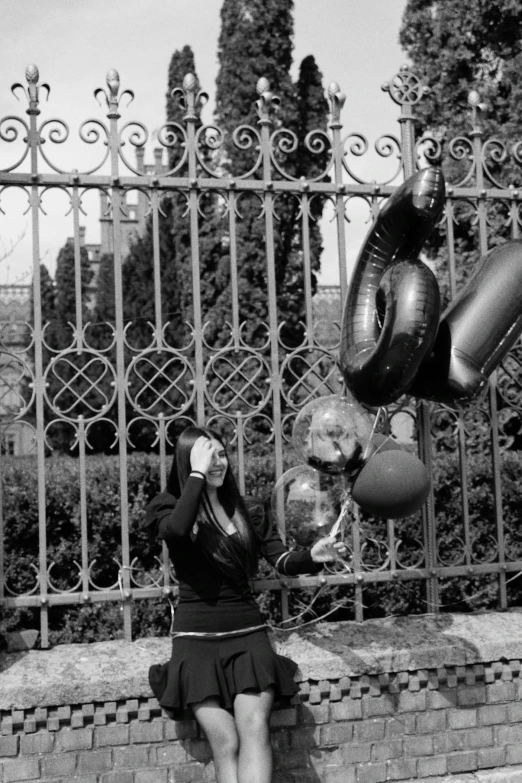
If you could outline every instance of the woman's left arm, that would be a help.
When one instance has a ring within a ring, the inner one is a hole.
[[[249,504],[249,513],[259,538],[261,555],[282,575],[295,576],[302,574],[315,574],[321,571],[324,562],[334,560],[343,555],[346,549],[342,542],[335,542],[335,538],[324,538],[315,543],[311,548],[302,550],[289,550],[283,542],[267,511],[260,501],[254,500]]]

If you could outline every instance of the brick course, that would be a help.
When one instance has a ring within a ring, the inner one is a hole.
[[[304,682],[299,697],[289,705],[276,705],[271,723],[275,762],[274,783],[380,783],[387,780],[409,783],[415,779],[454,775],[456,781],[471,778],[482,781],[517,781],[515,765],[522,765],[522,666],[520,661],[499,661],[486,665],[451,666],[427,670]],[[0,783],[63,783],[73,780],[77,783],[210,783],[215,779],[209,744],[191,715],[178,722],[164,717],[155,699],[140,698],[119,702],[108,702],[7,711],[0,714]],[[495,767],[514,771],[496,779]]]

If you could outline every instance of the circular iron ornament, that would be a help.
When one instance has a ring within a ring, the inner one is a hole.
[[[178,416],[189,408],[195,396],[194,371],[187,359],[174,350],[165,348],[142,352],[132,360],[126,372],[126,395],[137,411],[151,419],[163,418],[169,420]]]
[[[395,103],[401,106],[405,105],[412,106],[418,103],[429,90],[413,72],[409,71],[407,67],[402,67],[398,73],[387,84],[383,85],[382,89],[390,94],[390,96]]]
[[[111,408],[116,396],[116,378],[114,369],[105,357],[85,350],[80,353],[76,351],[68,350],[52,358],[44,375],[44,394],[50,408],[62,418],[71,422],[75,421],[81,416],[87,421],[104,415]]]
[[[260,410],[267,404],[271,392],[270,373],[269,366],[265,359],[253,349],[245,348],[230,348],[221,351],[208,362],[205,373],[206,388],[206,396],[215,411],[230,415],[232,413],[251,414]]]
[[[317,397],[342,393],[342,381],[336,359],[329,351],[314,346],[296,350],[283,361],[280,372],[282,380],[282,394],[287,403],[296,410]]]
[[[3,424],[11,422],[24,415],[30,408],[35,398],[34,381],[34,375],[27,363],[18,355],[2,351],[1,355],[2,367],[2,382],[0,386],[0,405],[1,417]],[[25,399],[23,394],[24,388],[24,378],[28,381],[25,392],[29,399]]]

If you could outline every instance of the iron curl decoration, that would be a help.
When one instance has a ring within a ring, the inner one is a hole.
[[[220,127],[214,124],[207,124],[200,127],[196,134],[196,157],[199,164],[205,172],[214,178],[220,178],[223,173],[221,165],[220,156],[216,154],[223,146],[225,138],[225,133]],[[211,152],[210,162],[205,155],[205,148]],[[215,163],[214,169],[210,164],[211,161]]]
[[[12,165],[0,170],[6,173],[12,171],[20,166],[28,155],[30,149],[29,140],[29,128],[23,119],[13,115],[14,116],[6,116],[0,120],[0,139],[8,143],[13,143],[18,139],[19,133],[19,129],[12,125],[3,126],[9,122],[18,122],[23,126],[26,136],[23,141],[25,142],[25,148],[21,157]]]
[[[497,381],[497,390],[504,402],[516,410],[522,413],[522,354],[520,346],[518,344],[501,363],[500,370]]]
[[[34,563],[29,563],[29,567],[32,568],[35,573],[35,583],[33,587],[22,592],[15,592],[9,585],[9,578],[15,567],[13,564],[8,566],[5,570],[4,575],[4,588],[7,593],[12,596],[20,596],[18,597],[34,595],[40,586],[40,571]]]
[[[63,144],[68,140],[70,133],[68,124],[64,121],[58,118],[50,118],[42,123],[38,132],[38,146],[40,154],[49,167],[54,171],[60,174],[70,173],[64,169],[60,168],[51,161],[44,151],[43,146],[47,140],[44,135],[44,131],[48,130],[48,137],[49,141],[55,144]]]
[[[213,323],[213,319],[206,319],[202,326],[201,337],[203,346],[210,352],[214,352],[214,353],[231,348],[234,344],[234,329],[232,323],[226,319],[223,320],[223,327],[220,334],[221,338],[225,340],[226,328],[228,332],[225,343],[217,348],[212,342],[212,340],[207,339],[207,335]]]
[[[285,128],[279,128],[272,133],[270,137],[270,157],[272,164],[276,170],[284,179],[292,181],[298,181],[298,177],[293,176],[283,168],[282,164],[278,160],[278,155],[283,158],[295,152],[299,146],[299,140],[297,134],[292,130]]]
[[[457,136],[450,141],[448,145],[449,156],[453,161],[458,162],[466,160],[470,162],[469,167],[464,173],[461,179],[450,183],[454,187],[463,187],[471,181],[476,170],[476,162],[474,156],[474,151],[472,143],[469,138],[462,136]]]
[[[133,321],[129,321],[124,327],[123,334],[123,340],[125,347],[135,354],[151,350],[155,347],[155,343],[157,339],[156,329],[153,323],[148,320],[145,324],[150,327],[151,333],[150,342],[145,347],[141,346],[135,346],[130,343],[129,336],[129,332],[133,325]]]
[[[176,122],[170,121],[161,126],[157,132],[157,139],[161,146],[169,150],[174,150],[182,147],[182,154],[179,161],[171,168],[166,172],[165,176],[172,176],[181,170],[185,164],[188,156],[188,150],[186,129],[180,124]]]
[[[482,164],[484,173],[491,183],[493,185],[501,189],[505,189],[508,184],[503,184],[493,175],[488,161],[488,157],[496,166],[506,162],[509,157],[509,152],[506,144],[498,138],[490,138],[483,143],[482,150]]]
[[[342,157],[342,164],[344,169],[355,182],[359,184],[367,184],[364,180],[357,176],[352,170],[347,160],[349,154],[356,157],[360,157],[367,153],[369,149],[369,143],[364,135],[357,133],[351,133],[344,138],[341,143]],[[348,144],[348,149],[345,148]]]
[[[333,147],[331,138],[324,130],[316,129],[309,132],[306,136],[304,142],[305,149],[314,155],[324,155],[328,150],[328,159],[325,168],[318,174],[314,177],[307,177],[307,182],[316,182],[324,180],[333,165]]]
[[[395,559],[396,563],[400,568],[409,570],[414,569],[419,569],[423,567],[425,562],[425,556],[422,542],[418,538],[414,538],[409,541],[407,548],[405,542],[401,539],[397,539],[395,547]],[[401,548],[404,548],[406,555],[411,558],[412,554],[412,542],[417,544],[417,548],[420,554],[416,561],[406,563],[401,557]]]
[[[104,142],[106,149],[102,159],[99,163],[88,170],[82,171],[80,175],[89,175],[100,170],[108,158],[109,154],[109,133],[105,124],[97,118],[89,118],[82,123],[79,129],[79,138],[85,143],[91,145],[96,144],[102,137],[101,129],[105,137]],[[76,171],[71,171],[71,174],[76,174]]]
[[[257,151],[257,157],[250,169],[243,173],[233,172],[233,178],[242,180],[248,178],[256,172],[261,166],[263,156],[262,149],[261,137],[258,131],[250,125],[245,124],[237,127],[232,134],[232,139],[233,143],[236,148],[244,151],[252,149]]]
[[[302,337],[299,345],[289,345],[284,341],[283,334],[288,323],[287,321],[283,321],[278,324],[277,331],[277,337],[279,346],[286,352],[306,347],[309,345],[306,332],[306,324],[300,319],[294,326],[302,328]]]
[[[420,161],[423,160],[430,166],[434,166],[440,163],[442,156],[442,145],[441,140],[430,134],[425,133],[416,141],[414,150],[416,160]]]
[[[511,150],[511,155],[515,163],[522,167],[522,140],[519,140],[512,145]]]
[[[118,153],[120,158],[124,164],[129,170],[138,175],[142,174],[133,163],[132,165],[123,153],[123,148],[125,144],[124,133],[132,129],[128,137],[128,143],[137,148],[143,148],[147,142],[149,136],[147,128],[143,123],[136,121],[128,121],[120,130],[118,136]]]
[[[256,331],[256,335],[259,340],[264,332],[265,337],[265,341],[256,346],[256,350],[262,352],[266,350],[270,347],[271,339],[269,325],[263,321],[258,324]],[[247,341],[245,334],[249,326],[248,322],[244,321],[239,324],[239,345],[247,348],[251,347]]]
[[[445,566],[456,566],[463,565],[466,561],[466,544],[462,537],[456,535],[453,529],[450,543],[442,539],[438,539],[436,551],[437,562]],[[448,553],[442,551],[444,547],[447,547]]]
[[[278,209],[279,204],[282,208],[291,204],[296,205],[295,211],[293,215],[294,223],[300,220],[303,214],[303,206],[302,199],[299,194],[287,191],[281,191],[276,193],[272,203],[272,212],[275,219],[278,223],[281,219],[281,215]]]
[[[260,220],[265,216],[267,204],[263,199],[262,194],[255,191],[241,191],[238,195],[235,201],[235,214],[241,220],[245,218],[244,212],[241,211],[241,206],[244,202],[251,205],[254,200],[257,200],[259,207],[259,212],[253,216],[255,220]]]
[[[56,566],[56,562],[52,561],[47,569],[46,576],[48,588],[53,592],[60,594],[67,594],[76,592],[80,589],[82,582],[82,568],[76,560],[72,561],[78,572],[78,576],[77,580],[73,586],[68,588],[61,588],[54,584],[51,578],[52,569]]]
[[[388,184],[396,179],[400,173],[402,164],[401,155],[401,145],[399,140],[394,136],[390,134],[383,134],[375,141],[374,148],[378,155],[383,158],[391,158],[391,157],[395,151],[397,158],[397,165],[394,172],[386,180],[378,182],[380,185],[384,185]]]

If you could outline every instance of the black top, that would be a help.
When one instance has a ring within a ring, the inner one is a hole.
[[[263,624],[263,619],[246,578],[235,580],[226,577],[206,557],[197,536],[192,533],[197,519],[201,495],[205,484],[204,479],[194,476],[189,476],[179,499],[165,492],[158,495],[147,507],[146,523],[155,533],[156,537],[166,542],[179,584],[179,601],[172,629],[174,633],[195,632],[228,632]],[[252,498],[244,500],[257,536],[260,554],[283,575],[293,576],[304,573],[317,573],[323,566],[313,561],[309,550],[289,552],[265,514],[262,503]]]

